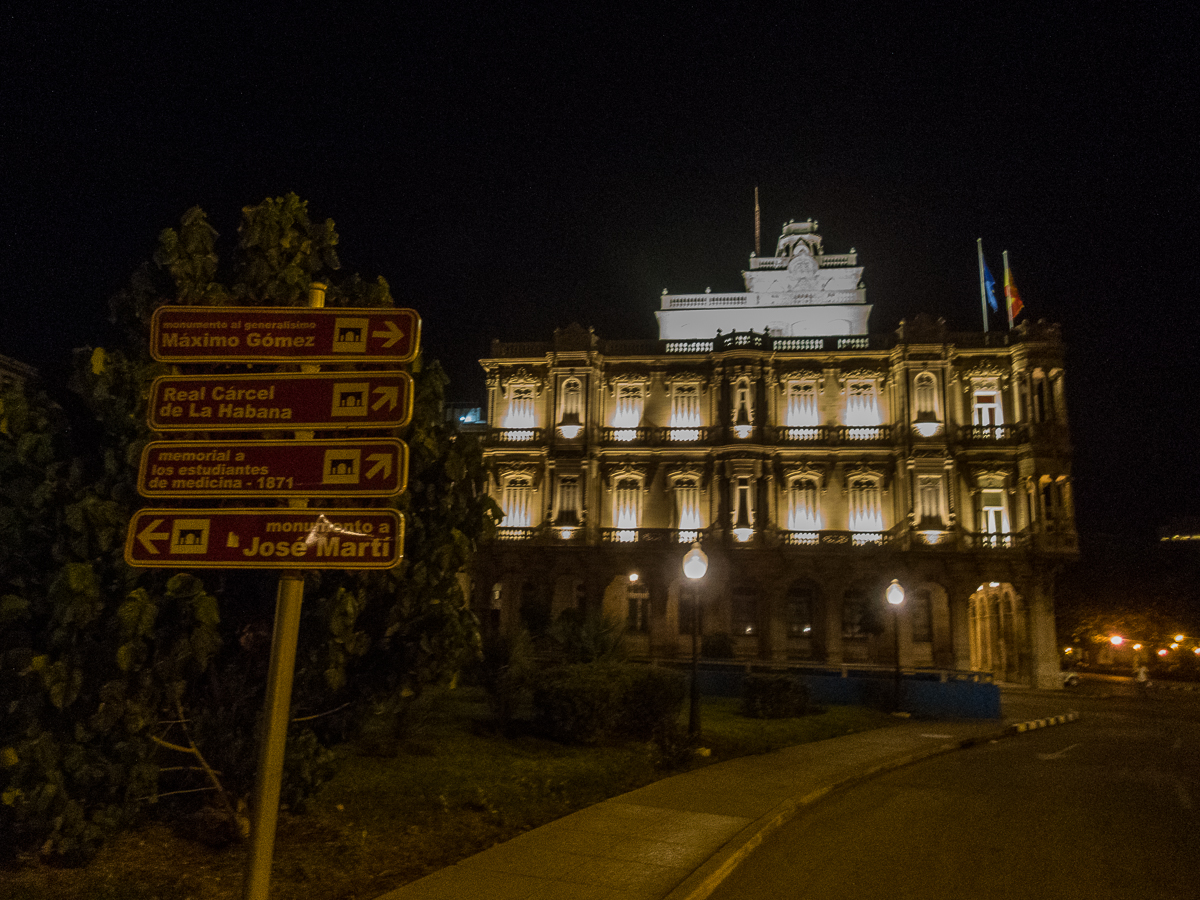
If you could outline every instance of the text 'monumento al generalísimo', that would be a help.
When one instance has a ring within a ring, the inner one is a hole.
[[[167,362],[272,362],[287,361],[355,363],[365,362],[406,364],[415,360],[419,347],[421,319],[414,310],[387,308],[324,309],[314,308],[163,306],[155,311],[151,324],[150,351],[155,359]]]

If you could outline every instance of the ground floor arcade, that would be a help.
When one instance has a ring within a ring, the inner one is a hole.
[[[783,549],[766,550],[705,546],[710,565],[704,578],[694,583],[683,576],[681,564],[686,545],[560,547],[500,541],[480,553],[476,563],[474,604],[486,626],[512,632],[523,627],[538,631],[569,609],[619,619],[626,624],[626,647],[634,657],[669,658],[690,654],[694,615],[699,614],[699,631],[712,641],[716,635],[738,658],[840,665],[880,665],[991,673],[996,680],[1047,688],[1059,688],[1059,664],[1054,631],[1053,561],[1017,553],[932,553],[854,549],[841,553]],[[905,588],[905,601],[897,608],[885,602],[884,591],[894,578]]]

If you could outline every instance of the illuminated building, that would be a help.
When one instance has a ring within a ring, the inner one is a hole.
[[[908,593],[898,621],[900,663],[908,667],[992,671],[999,680],[1049,687],[1060,686],[1054,630],[1053,573],[1077,553],[1059,327],[1043,323],[990,333],[948,333],[943,322],[917,317],[890,333],[872,334],[857,254],[827,255],[812,221],[785,225],[774,257],[751,257],[743,293],[661,296],[658,340],[609,340],[575,325],[555,331],[550,342],[494,343],[484,366],[488,386],[485,443],[490,492],[506,514],[497,539],[478,556],[476,604],[493,626],[508,630],[552,620],[568,608],[626,620],[629,646],[637,656],[671,657],[685,646],[691,623],[680,561],[689,544],[699,539],[712,562],[701,587],[704,633],[730,633],[738,657],[832,665],[895,664],[893,617],[882,610],[884,587],[895,577]]]

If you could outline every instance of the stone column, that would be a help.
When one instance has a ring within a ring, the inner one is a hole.
[[[1039,578],[1034,581],[1032,594],[1027,603],[1027,620],[1031,660],[1031,687],[1036,689],[1053,690],[1062,688],[1054,618],[1052,578]]]

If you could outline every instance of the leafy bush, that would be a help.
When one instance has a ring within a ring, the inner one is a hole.
[[[784,718],[803,716],[808,710],[809,696],[807,687],[786,674],[768,674],[752,673],[744,678],[742,693],[742,714],[748,717],[759,718]]]
[[[687,679],[681,671],[648,666],[627,666],[625,670],[625,686],[617,728],[621,733],[640,740],[652,740],[661,746],[674,742],[678,728],[678,720],[686,697]]]
[[[549,738],[567,743],[593,744],[609,738],[622,737],[654,741],[662,746],[673,742],[677,736],[678,720],[686,694],[686,678],[681,672],[636,665],[575,664],[549,670],[534,677],[533,704],[536,727]]]
[[[531,678],[535,669],[530,636],[522,629],[513,637],[496,631],[488,632],[482,637],[481,654],[475,669],[476,679],[486,693],[494,724],[499,730],[505,730],[510,726],[522,701],[529,691]]]
[[[584,664],[552,668],[537,677],[533,689],[534,724],[546,737],[566,743],[595,744],[612,733],[622,708],[625,674],[622,668]]]
[[[727,659],[735,657],[733,636],[724,632],[705,634],[701,640],[700,655],[705,658],[712,659]]]
[[[576,609],[566,609],[561,613],[548,633],[555,651],[567,664],[622,661],[624,657],[624,641],[625,625],[621,620],[597,614],[582,615]]]

